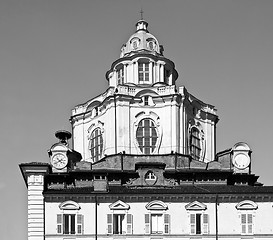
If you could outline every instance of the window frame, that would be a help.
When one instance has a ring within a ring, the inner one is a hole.
[[[192,127],[190,133],[190,153],[194,160],[200,160],[201,156],[202,149],[201,144],[201,138],[199,129],[195,127]]]
[[[257,208],[258,210],[258,205],[254,202],[249,200],[245,200],[240,202],[234,207],[238,210],[238,213],[240,221],[240,231],[241,235],[254,235],[255,231],[255,215]],[[243,216],[245,216],[245,221],[243,221]],[[251,223],[249,220],[251,215]]]
[[[152,154],[155,152],[157,143],[159,136],[156,124],[153,119],[146,117],[148,118],[143,118],[143,119],[139,121],[136,131],[136,137],[138,145],[139,148],[142,153],[143,154],[147,155]]]
[[[130,206],[126,203],[120,200],[117,201],[109,205],[109,208],[112,212],[107,214],[107,234],[116,235],[128,235],[133,234],[133,215],[129,212]],[[118,221],[122,218],[121,217],[122,215],[123,217],[122,223]],[[116,226],[120,230],[116,232],[115,230]],[[117,218],[116,220],[114,219]]]
[[[137,114],[136,113],[135,119],[136,119],[133,126],[134,126],[133,130],[134,134],[134,138],[133,139],[135,147],[136,150],[138,154],[142,155],[146,154],[141,151],[139,143],[137,137],[137,131],[139,124],[143,119],[148,118],[152,120],[155,124],[156,129],[157,133],[157,140],[155,144],[155,147],[151,154],[157,154],[159,151],[160,146],[162,138],[162,127],[160,123],[160,119],[158,115],[152,111],[145,110],[141,112]]]
[[[121,65],[123,66],[119,66],[116,70],[116,73],[117,85],[124,84],[124,65]]]
[[[163,234],[170,234],[170,224],[171,218],[169,213],[168,212],[168,208],[167,204],[163,202],[158,200],[155,200],[150,202],[145,206],[148,211],[148,212],[144,214],[145,234],[154,234],[158,235]],[[153,216],[159,216],[161,217],[161,226],[158,225],[158,217],[157,218],[157,230],[159,226],[162,231],[154,231],[153,230]]]
[[[150,78],[150,66],[149,61],[138,61],[138,82],[141,84],[145,84],[150,83],[151,79]]]
[[[190,223],[190,235],[205,235],[209,234],[209,214],[201,211],[196,211],[198,212],[191,212],[189,213]],[[198,219],[197,217],[198,215]],[[206,218],[206,222],[205,220]]]
[[[88,141],[88,148],[89,158],[91,162],[96,162],[100,160],[103,157],[105,148],[105,136],[104,127],[102,122],[99,121],[95,124],[94,122],[88,129],[88,133],[87,137]],[[96,138],[93,138],[92,135],[95,130],[96,130],[99,129],[100,131],[100,135],[96,136]],[[98,145],[97,146],[95,142],[93,147],[92,145],[92,141],[96,141],[96,140],[93,139],[98,139],[96,142],[100,144]],[[92,152],[93,150],[97,152]],[[93,154],[96,153],[96,155]],[[97,151],[96,149],[97,147]]]
[[[200,161],[204,161],[205,153],[205,139],[204,132],[200,123],[198,122],[196,122],[191,119],[189,122],[188,135],[188,153],[192,158],[193,160]],[[198,132],[198,136],[193,136],[193,130],[197,130],[195,131]],[[192,145],[193,140],[194,138],[195,143],[193,144]],[[199,145],[195,142],[198,141],[199,143]],[[198,151],[198,155],[197,153],[196,151]]]
[[[90,137],[90,142],[89,149],[91,152],[91,157],[94,162],[96,162],[101,158],[103,150],[103,141],[102,132],[100,128],[98,127],[91,132]]]
[[[61,212],[57,214],[56,225],[56,231],[58,235],[82,235],[84,232],[84,215],[80,213],[80,208],[79,204],[73,201],[67,201],[65,202],[64,202],[59,205],[59,210],[60,208]]]
[[[201,235],[205,235],[209,234],[209,214],[205,211],[207,210],[207,206],[205,204],[198,201],[193,201],[195,202],[188,203],[185,207],[186,211],[187,210],[189,221],[189,234],[192,235],[196,235],[200,236]],[[196,217],[197,215],[198,217],[198,218]]]
[[[126,211],[112,211],[112,213],[108,213],[107,216],[107,234],[116,235],[128,235],[133,234],[133,215],[129,213]],[[117,232],[116,230],[117,228]]]
[[[170,234],[170,214],[166,213],[166,211],[149,211],[149,212],[144,214],[145,233],[145,234],[162,235],[166,234]],[[156,226],[156,230],[152,228],[155,226]],[[156,224],[154,223],[155,219],[157,221]]]

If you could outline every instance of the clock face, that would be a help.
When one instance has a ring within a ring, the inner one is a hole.
[[[68,161],[67,157],[63,154],[61,153],[57,153],[53,155],[51,161],[51,162],[54,168],[55,167],[57,169],[61,169],[65,167],[67,165]]]
[[[239,153],[241,154],[236,154],[233,159],[233,164],[239,169],[244,169],[248,167],[250,163],[250,159],[249,156],[245,155],[247,154]]]

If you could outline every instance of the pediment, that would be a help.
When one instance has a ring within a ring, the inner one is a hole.
[[[259,207],[258,206],[255,202],[249,200],[245,200],[241,202],[236,205],[236,209],[239,210],[255,210]]]
[[[167,204],[161,201],[156,200],[151,202],[150,202],[146,205],[146,209],[149,210],[166,210],[168,208]]]
[[[59,208],[62,210],[78,210],[80,209],[80,205],[77,203],[73,201],[66,201],[62,203],[59,205]]]
[[[128,210],[130,207],[128,204],[123,202],[124,201],[118,200],[117,202],[113,203],[110,205],[109,206],[110,209],[113,210]]]
[[[207,208],[208,207],[204,204],[197,201],[193,201],[195,202],[190,203],[185,206],[186,210],[206,210]]]

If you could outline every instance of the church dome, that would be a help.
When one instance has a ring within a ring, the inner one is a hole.
[[[147,30],[148,24],[144,19],[140,20],[136,23],[136,32],[132,35],[131,36],[127,42],[127,43],[122,46],[121,51],[120,58],[125,57],[133,55],[136,53],[147,53],[157,55],[161,55],[162,57],[163,48],[159,43],[157,39]]]

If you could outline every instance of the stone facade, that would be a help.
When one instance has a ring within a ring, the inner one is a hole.
[[[20,167],[28,189],[28,240],[37,240],[92,239],[96,240],[117,239],[175,239],[179,240],[200,239],[228,239],[232,240],[245,239],[273,239],[272,203],[273,199],[273,187],[267,187],[258,182],[258,177],[251,172],[251,150],[246,143],[239,142],[229,149],[216,153],[216,126],[218,119],[215,107],[205,103],[190,94],[185,87],[177,87],[175,83],[178,77],[174,63],[163,56],[163,48],[155,37],[148,32],[148,22],[141,20],[136,23],[136,31],[122,47],[120,57],[114,61],[106,75],[109,87],[104,93],[74,108],[70,119],[73,132],[59,131],[54,135],[60,140],[49,149],[49,163],[21,163]],[[72,136],[73,147],[67,144]]]

